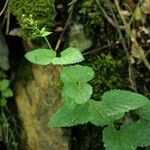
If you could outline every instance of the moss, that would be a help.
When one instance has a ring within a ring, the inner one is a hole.
[[[13,15],[16,17],[18,21],[23,33],[23,38],[27,38],[30,37],[31,31],[26,31],[27,26],[24,21],[24,17],[22,16],[29,17],[31,15],[33,16],[33,20],[34,19],[37,21],[39,29],[45,26],[48,28],[46,29],[50,29],[54,22],[54,10],[53,3],[49,0],[16,0],[9,0],[9,6]]]
[[[86,17],[88,21],[87,24],[91,23],[89,24],[93,25],[98,25],[103,26],[104,24],[102,14],[100,11],[99,7],[98,6],[94,0],[82,0],[82,2],[81,2],[79,10],[81,10],[78,12],[82,15],[84,15],[85,19]],[[102,3],[102,0],[101,1]]]
[[[94,69],[95,73],[95,77],[94,78],[91,82],[91,84],[93,87],[93,98],[97,100],[99,100],[104,92],[105,92],[111,89],[122,88],[120,89],[125,88],[125,81],[128,81],[126,80],[125,79],[126,75],[128,75],[124,70],[123,68],[125,67],[125,59],[120,60],[120,58],[113,58],[111,54],[105,54],[103,53],[98,56],[95,56],[87,60],[86,64],[90,66]]]

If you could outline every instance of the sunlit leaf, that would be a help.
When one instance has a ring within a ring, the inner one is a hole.
[[[31,62],[35,64],[42,65],[47,65],[51,63],[53,58],[55,58],[56,54],[56,52],[52,50],[46,49],[38,49],[31,51],[27,53],[26,53],[25,57]]]

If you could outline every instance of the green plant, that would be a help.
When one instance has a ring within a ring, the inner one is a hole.
[[[62,69],[60,77],[64,85],[62,91],[62,96],[64,104],[50,119],[48,125],[50,127],[68,127],[80,124],[84,124],[89,122],[97,126],[105,127],[103,131],[103,139],[104,145],[107,150],[134,150],[140,146],[146,146],[150,145],[150,120],[148,116],[150,112],[150,101],[145,97],[139,94],[130,91],[120,90],[111,90],[103,94],[102,99],[97,101],[90,99],[93,90],[92,86],[88,83],[94,76],[94,72],[92,68],[87,66],[75,65],[71,65],[77,63],[78,63],[84,60],[84,59],[81,53],[78,49],[70,47],[62,51],[60,57],[56,57],[56,51],[52,50],[50,46],[50,49],[38,49],[28,52],[25,56],[30,62],[40,65],[46,65],[50,64],[57,65],[61,65]],[[135,119],[137,115],[139,115],[139,119]]]
[[[7,78],[6,80],[6,75],[2,72],[0,72],[0,126],[2,129],[2,135],[1,134],[0,136],[2,136],[2,138],[3,141],[8,149],[12,149],[17,150],[18,148],[18,143],[15,136],[14,129],[13,129],[10,127],[12,122],[11,123],[12,119],[14,122],[14,117],[11,118],[9,113],[10,113],[9,111],[7,101],[8,103],[9,98],[13,96],[13,93],[9,86],[10,86],[9,80]]]
[[[22,39],[27,39],[30,37],[32,40],[34,29],[33,31],[30,25],[29,25],[27,21],[30,16],[34,16],[32,17],[37,19],[36,20],[38,23],[39,28],[46,26],[47,29],[51,29],[51,28],[54,24],[54,18],[56,13],[55,12],[54,5],[52,1],[53,0],[39,0],[35,1],[27,0],[26,1],[22,0],[18,1],[19,0],[8,0],[8,3],[9,9],[11,12],[16,18],[19,23],[21,29],[21,33],[18,33],[24,38]]]

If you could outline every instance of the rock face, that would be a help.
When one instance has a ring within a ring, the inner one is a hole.
[[[23,123],[23,129],[26,135],[26,140],[24,146],[20,149],[27,150],[68,150],[69,148],[69,136],[67,137],[62,129],[58,128],[48,128],[47,126],[49,118],[51,117],[61,104],[60,97],[60,89],[59,72],[60,68],[52,66],[46,67],[36,66],[32,65],[32,71],[34,79],[26,82],[26,85],[21,82],[19,82],[15,85],[16,95],[16,101],[20,117]]]

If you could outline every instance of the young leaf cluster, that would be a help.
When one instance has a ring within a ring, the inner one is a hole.
[[[33,63],[41,65],[46,65],[50,64],[57,65],[68,65],[63,67],[60,77],[62,82],[63,82],[62,97],[64,101],[64,105],[50,118],[48,125],[50,127],[67,127],[76,125],[80,124],[84,124],[89,122],[97,126],[106,126],[103,132],[103,141],[105,146],[107,150],[135,150],[139,146],[145,146],[150,145],[150,121],[149,117],[150,111],[150,101],[145,97],[139,94],[133,92],[122,90],[111,90],[103,94],[101,100],[97,101],[91,99],[93,88],[88,82],[94,77],[94,72],[92,68],[87,66],[75,65],[71,65],[77,63],[78,63],[84,60],[83,56],[79,50],[75,48],[69,47],[61,52],[61,56],[57,58],[56,52],[51,49],[39,49],[29,52],[24,56]],[[115,123],[119,119],[125,118],[126,114],[135,109],[135,113],[139,115],[140,119],[137,121],[130,124],[128,123],[121,125],[119,132],[115,127]]]
[[[0,107],[4,107],[5,106],[7,102],[7,98],[10,97],[14,96],[13,95],[13,93],[9,87],[9,80],[5,79],[1,79],[3,80],[0,80],[0,94],[1,92],[0,101]]]
[[[80,51],[75,48],[70,48],[72,47],[68,48],[63,51],[62,52],[60,57],[56,57],[56,52],[54,50],[50,49],[37,49],[27,53],[25,56],[28,60],[35,64],[42,65],[46,65],[50,64],[57,65],[63,65],[72,64],[83,61],[84,59]]]

